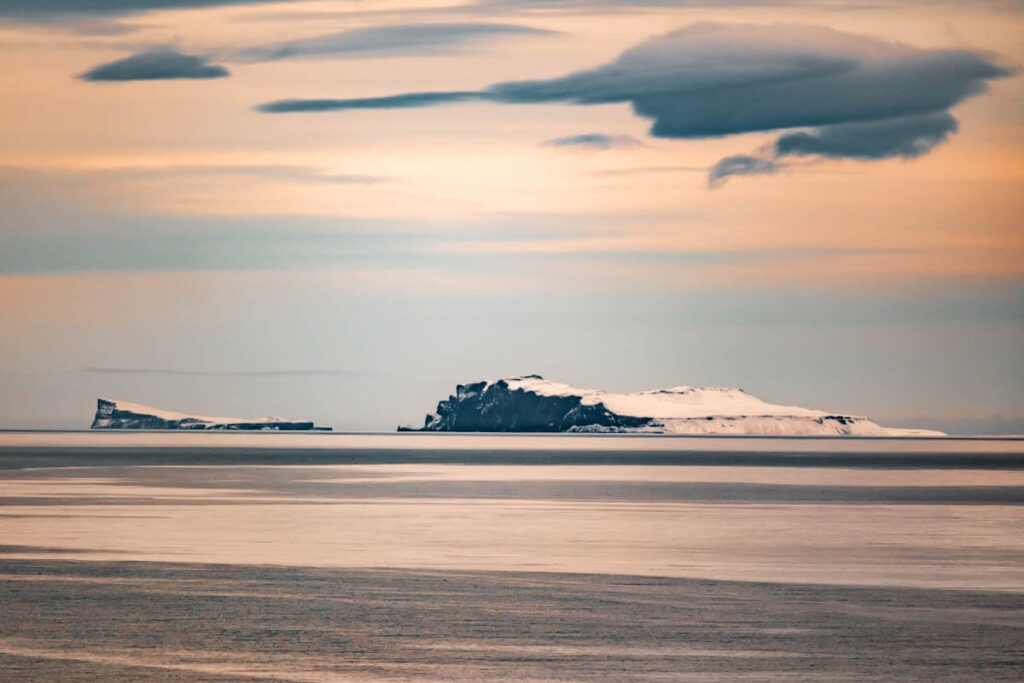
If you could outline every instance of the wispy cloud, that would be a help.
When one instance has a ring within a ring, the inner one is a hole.
[[[612,135],[597,133],[587,133],[547,140],[541,146],[561,148],[568,148],[590,150],[605,150],[638,147],[644,145],[641,141],[629,135]]]
[[[157,368],[86,367],[81,371],[92,374],[157,375],[211,377],[251,377],[258,378],[265,377],[269,378],[297,376],[334,376],[365,377],[372,376],[373,373],[359,371],[332,369],[261,370],[225,371],[209,371]]]
[[[418,108],[465,101],[490,99],[486,93],[474,91],[443,91],[439,92],[419,92],[380,97],[337,99],[288,99],[276,101],[257,106],[258,110],[267,113],[322,112],[327,111],[369,109],[391,109]]]
[[[780,165],[771,159],[758,156],[741,154],[723,158],[708,171],[708,181],[710,186],[716,187],[725,182],[726,179],[733,176],[767,174],[779,171]]]
[[[602,12],[640,7],[679,7],[720,9],[724,5],[735,7],[770,5],[774,6],[846,9],[880,9],[906,6],[909,0],[875,0],[867,5],[851,0],[726,0],[617,0],[479,0],[461,5],[412,11],[428,11],[433,14],[477,14],[510,13],[519,10],[527,11]],[[243,5],[276,5],[305,3],[309,0],[0,0],[0,17],[36,21],[97,16],[122,16],[157,10],[181,10]],[[993,6],[1008,11],[1019,9],[1018,4],[1004,0],[918,0],[909,4]],[[331,16],[331,12],[294,10],[261,13],[254,18],[270,21],[278,21],[304,18],[321,19]],[[392,8],[369,10],[365,13],[394,13]],[[353,17],[358,11],[346,11],[343,16]]]
[[[336,173],[313,167],[286,165],[260,164],[238,164],[234,165],[176,165],[152,167],[123,167],[98,171],[99,175],[115,175],[125,178],[189,176],[242,176],[259,177],[298,182],[368,185],[393,182],[390,177],[364,174]]]
[[[191,9],[246,4],[262,4],[287,2],[296,0],[29,0],[0,0],[0,16],[28,20],[51,20],[55,18],[112,15],[124,15],[156,10]]]
[[[226,77],[230,73],[223,66],[211,64],[208,57],[181,53],[173,48],[156,48],[121,59],[94,67],[79,76],[82,80],[115,82],[172,79],[205,79]]]
[[[865,11],[904,8],[910,5],[935,6],[939,7],[961,5],[994,7],[1006,11],[1020,10],[1020,4],[1002,0],[874,0],[867,2],[860,0],[480,0],[470,7],[480,10],[564,12],[569,13],[582,13],[607,12],[640,8],[664,8],[668,6],[677,8],[710,9],[757,7],[820,9],[829,10],[852,10]]]
[[[708,168],[703,166],[666,165],[664,166],[654,166],[627,168],[598,170],[590,172],[590,175],[597,176],[620,176],[653,174],[690,173],[696,172],[701,173],[708,173]]]
[[[426,56],[448,54],[468,44],[494,38],[529,35],[554,35],[558,32],[519,25],[492,23],[425,23],[372,27],[235,50],[220,48],[216,50],[223,60],[258,62],[303,58],[376,58],[400,56]],[[78,76],[86,81],[130,81],[168,79],[200,79],[224,77],[230,74],[225,67],[210,63],[210,56],[184,54],[174,47],[158,46],[93,68]]]
[[[315,167],[283,164],[173,164],[167,165],[112,166],[108,167],[35,170],[21,167],[0,167],[0,177],[19,177],[57,179],[62,178],[77,185],[123,181],[212,176],[238,176],[304,183],[316,183],[364,185],[399,182],[395,179],[387,176],[352,173],[338,173]]]
[[[299,58],[330,57],[361,57],[422,56],[448,53],[460,46],[490,38],[532,35],[555,35],[557,32],[519,25],[492,23],[423,23],[364,28],[263,46],[247,48],[236,52],[237,57],[251,61],[266,61]]]

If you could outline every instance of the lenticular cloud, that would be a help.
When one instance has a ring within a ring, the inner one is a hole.
[[[143,52],[112,62],[97,66],[81,75],[81,79],[89,81],[112,81],[116,82],[131,81],[177,79],[205,79],[226,77],[230,74],[224,67],[209,63],[208,57],[184,54],[172,48],[158,48]]]
[[[923,50],[822,28],[803,26],[747,26],[700,24],[647,41],[627,51],[608,65],[550,80],[500,84],[487,89],[494,99],[504,102],[569,102],[579,104],[630,102],[636,114],[652,120],[651,135],[664,138],[698,138],[794,128],[758,154],[726,157],[709,172],[709,182],[715,186],[730,176],[776,172],[783,157],[808,156],[861,159],[912,158],[925,154],[957,130],[957,123],[948,110],[962,100],[985,91],[987,80],[1007,75],[1008,71],[984,56],[961,50]]]
[[[988,81],[1011,73],[987,56],[963,50],[926,50],[814,26],[698,24],[648,40],[626,51],[609,64],[554,79],[500,83],[476,92],[431,93],[431,98],[411,105],[409,96],[314,101],[296,100],[264,105],[261,110],[271,112],[403,107],[472,100],[511,104],[566,102],[579,105],[629,102],[637,115],[652,121],[651,136],[676,139],[715,137],[762,131],[788,131],[758,153],[728,157],[712,167],[708,181],[716,185],[732,175],[770,173],[785,165],[779,160],[793,156],[860,159],[913,158],[926,153],[958,129],[949,109],[969,97],[984,92]]]

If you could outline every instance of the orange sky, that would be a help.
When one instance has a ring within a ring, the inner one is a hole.
[[[556,102],[525,106],[480,102],[422,108],[269,115],[254,107],[288,98],[360,98],[414,92],[479,90],[495,83],[552,78],[609,63],[628,48],[694,23],[821,26],[929,50],[966,49],[1013,70],[1024,61],[1023,15],[1013,3],[878,3],[868,10],[814,1],[719,8],[609,2],[566,5],[520,2],[457,5],[399,0],[372,4],[323,2],[221,3],[205,8],[143,12],[0,14],[0,132],[0,305],[9,355],[3,400],[46,401],[20,369],[91,364],[89,353],[67,364],[67,347],[86,324],[60,304],[85,280],[111,283],[109,295],[161,301],[162,310],[202,308],[199,325],[217,325],[214,301],[235,307],[252,272],[273,273],[297,293],[324,279],[382,302],[391,297],[489,295],[516,298],[538,310],[537,327],[558,338],[568,354],[574,340],[543,307],[552,290],[577,296],[725,297],[739,291],[857,298],[877,312],[886,296],[923,297],[933,302],[967,287],[972,303],[950,302],[951,320],[964,317],[958,306],[995,311],[984,322],[1000,355],[982,375],[977,414],[1023,414],[1019,295],[1024,263],[1024,82],[1017,74],[987,82],[988,90],[951,107],[959,132],[916,159],[799,158],[775,174],[734,178],[710,190],[707,170],[724,157],[765,149],[780,133],[769,130],[707,138],[672,139],[650,135],[651,123],[624,101],[590,106]],[[451,23],[507,25],[546,33],[501,33],[418,51],[399,44],[387,55],[343,54],[254,62],[243,51],[360,29]],[[76,77],[94,67],[163,45],[226,66],[229,78],[94,82]],[[564,364],[577,383],[694,384],[690,361],[671,361],[672,377],[660,382],[653,367],[635,375],[594,366]],[[935,383],[921,381],[906,393],[906,415],[963,411],[928,399]],[[557,147],[549,141],[581,134],[627,136],[637,143],[610,149]],[[973,350],[967,342],[932,359],[943,366],[968,367]],[[184,298],[200,272],[223,274],[195,300]],[[230,362],[229,340],[198,358],[199,365]],[[803,398],[798,379],[765,383]],[[92,356],[103,357],[101,333],[89,332]],[[97,327],[120,315],[116,307],[90,319]],[[273,364],[276,355],[255,351],[240,357]],[[524,369],[510,346],[504,371]],[[149,325],[148,317],[119,319],[115,326]],[[860,401],[863,394],[839,391],[835,401]],[[653,345],[639,331],[630,349]],[[145,362],[145,348],[131,347],[133,362]],[[478,370],[500,370],[483,355]],[[367,364],[387,365],[389,359],[370,355]],[[166,362],[193,362],[170,353]],[[369,312],[361,324],[377,325]]]

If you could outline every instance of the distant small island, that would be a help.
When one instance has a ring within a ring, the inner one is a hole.
[[[97,398],[97,410],[90,429],[134,429],[157,430],[204,430],[331,431],[330,427],[316,426],[313,421],[303,420],[287,420],[275,417],[253,418],[208,417],[191,415],[163,410],[148,406],[122,401]]]
[[[585,389],[547,380],[537,374],[457,385],[455,394],[439,402],[435,413],[427,414],[423,428],[401,426],[398,431],[638,433],[787,436],[945,436],[941,431],[883,427],[865,417],[844,415],[818,410],[770,404],[737,388],[707,387],[680,387],[631,393],[615,393]]]

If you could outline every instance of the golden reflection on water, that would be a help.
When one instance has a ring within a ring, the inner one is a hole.
[[[643,482],[731,482],[812,486],[1020,486],[1021,472],[926,470],[853,470],[809,468],[588,466],[488,466],[405,464],[307,467],[102,468],[103,476],[59,476],[1,480],[0,494],[17,503],[20,497],[40,497],[32,504],[4,505],[0,545],[74,549],[73,558],[134,560],[354,568],[367,567],[568,572],[795,582],[1024,590],[1024,516],[1012,505],[852,504],[800,502],[696,502],[644,499]],[[368,482],[503,482],[527,492],[532,482],[634,482],[633,499],[494,498],[458,496],[347,497],[346,485]],[[157,469],[167,485],[139,484],[138,471],[152,476]],[[307,491],[301,487],[309,481],[334,487]],[[27,548],[18,556],[48,556]],[[219,482],[245,482],[233,488]]]

